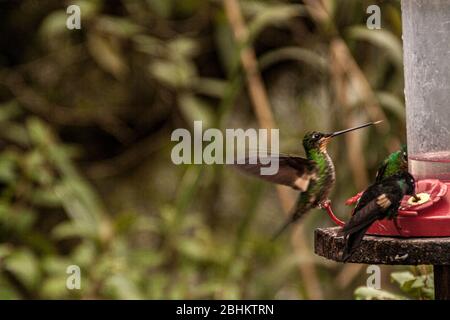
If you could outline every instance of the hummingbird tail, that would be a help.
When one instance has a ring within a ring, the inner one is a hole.
[[[346,240],[342,255],[342,262],[347,262],[351,257],[355,251],[360,245],[365,234],[368,228],[368,227],[351,234],[346,237],[344,236]]]
[[[291,218],[290,217],[272,237],[271,240],[274,241],[290,226],[295,220],[296,219]]]

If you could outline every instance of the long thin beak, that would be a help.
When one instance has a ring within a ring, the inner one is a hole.
[[[381,120],[379,121],[378,121],[367,123],[362,125],[347,129],[335,132],[332,133],[327,136],[330,138],[331,138],[348,132],[360,129],[366,127],[378,124],[379,123],[383,121]]]
[[[415,202],[417,202],[421,200],[421,198],[416,194],[415,193],[412,197],[414,198]]]

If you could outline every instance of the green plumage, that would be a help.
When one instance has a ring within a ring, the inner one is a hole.
[[[317,168],[316,179],[311,179],[309,187],[307,190],[299,195],[292,218],[295,221],[311,209],[318,206],[322,202],[326,200],[335,182],[335,170],[333,162],[325,149],[316,148],[306,149],[307,145],[305,147],[307,158],[315,162]]]
[[[326,146],[332,138],[348,132],[367,127],[379,123],[380,121],[365,124],[355,127],[330,133],[323,133],[314,131],[306,134],[303,139],[303,146],[306,154],[306,158],[288,155],[278,155],[274,157],[250,157],[244,161],[239,161],[235,166],[246,173],[251,174],[270,182],[291,187],[302,192],[297,199],[292,215],[275,236],[276,237],[292,223],[297,220],[313,208],[320,206],[328,200],[328,196],[335,182],[335,171],[333,163],[326,150]],[[262,174],[262,170],[269,162],[278,164],[278,171],[273,174]]]
[[[407,158],[407,152],[406,145],[402,145],[401,149],[397,151],[392,153],[384,160],[382,164],[379,168],[377,172],[376,179],[376,183],[384,179],[392,176],[400,172],[407,171],[408,167]]]
[[[391,219],[395,217],[401,201],[405,195],[413,195],[415,191],[415,179],[406,171],[400,171],[400,172],[376,182],[367,188],[364,192],[356,205],[354,213],[350,219],[341,230],[341,234],[344,236],[345,244],[342,257],[343,261],[347,261],[360,244],[366,232],[375,221],[387,218]]]
[[[274,237],[275,238],[280,234],[292,223],[298,220],[312,209],[317,207],[322,203],[328,199],[328,196],[335,182],[335,169],[332,160],[326,150],[326,145],[328,141],[324,134],[317,132],[312,132],[306,134],[303,140],[303,144],[307,158],[310,161],[315,164],[315,173],[314,177],[310,179],[308,188],[298,196],[293,212],[288,220],[279,230]]]

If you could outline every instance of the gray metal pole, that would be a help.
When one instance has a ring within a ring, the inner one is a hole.
[[[407,125],[407,136],[408,152],[410,159],[410,171],[418,178],[429,178],[450,179],[450,0],[402,0],[403,43],[405,76],[405,90]]]
[[[404,55],[406,112],[407,118],[407,140],[410,172],[418,178],[438,178],[447,181],[450,177],[450,0],[402,0],[403,45]],[[450,300],[450,266],[434,265],[435,298],[439,300]]]

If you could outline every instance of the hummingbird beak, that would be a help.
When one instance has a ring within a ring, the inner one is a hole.
[[[383,121],[381,120],[379,121],[377,121],[368,123],[358,126],[343,130],[334,132],[327,135],[327,138],[330,138],[356,130],[366,127],[378,124],[379,123]]]
[[[421,200],[421,199],[417,194],[413,194],[412,197],[413,197],[415,202],[417,202]]]

